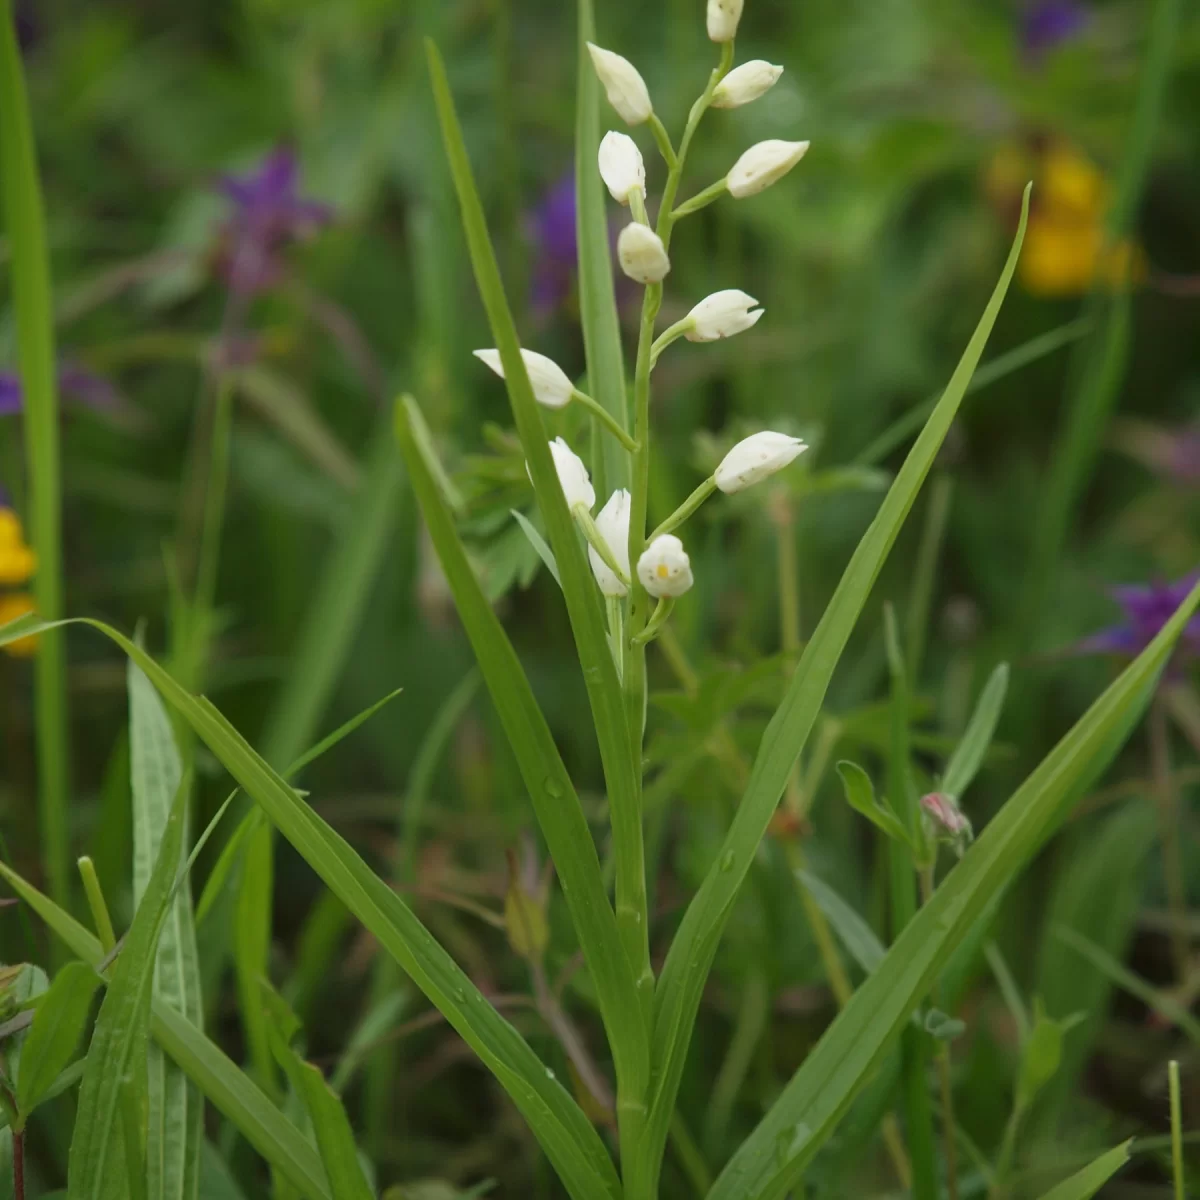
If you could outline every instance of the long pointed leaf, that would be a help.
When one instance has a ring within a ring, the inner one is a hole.
[[[183,770],[169,717],[155,689],[131,662],[128,669],[134,845],[133,876],[135,904],[140,903],[149,882]],[[198,1193],[199,1151],[202,1135],[203,1102],[198,1091],[155,1044],[148,1047],[148,1112],[146,1152],[148,1194],[166,1200],[194,1200]],[[153,995],[199,1027],[203,1027],[203,1012],[190,883],[185,877],[169,907],[159,941],[153,984]],[[187,845],[180,846],[180,864],[186,856]]]
[[[77,618],[63,624],[83,624],[99,630],[132,658],[159,690],[332,891],[392,955],[506,1089],[542,1145],[571,1195],[582,1200],[619,1197],[621,1184],[600,1137],[565,1088],[548,1071],[517,1031],[505,1021],[406,905],[248,743],[208,700],[193,696],[146,652],[113,628],[93,619]],[[35,618],[22,618],[0,628],[0,645],[46,627]]]
[[[1100,1189],[1129,1159],[1129,1148],[1131,1143],[1127,1141],[1102,1155],[1080,1171],[1065,1180],[1043,1196],[1041,1200],[1090,1200]]]
[[[725,924],[795,762],[816,719],[834,671],[865,602],[953,420],[992,329],[1013,274],[1022,243],[1028,211],[1028,188],[1016,239],[986,310],[943,396],[892,485],[874,521],[859,544],[816,630],[807,644],[785,696],[763,736],[748,785],[732,825],[703,884],[690,905],[670,950],[656,993],[654,1043],[657,1088],[652,1101],[649,1155],[661,1156],[702,992]]]
[[[1098,760],[1113,755],[1118,737],[1129,732],[1131,719],[1144,707],[1183,627],[1200,602],[1199,585],[1152,644],[1095,703],[1015,793],[892,946],[880,967],[863,983],[718,1180],[708,1200],[781,1200],[827,1139],[953,951],[995,895],[1022,868],[1079,793],[1079,785],[1094,774]]]

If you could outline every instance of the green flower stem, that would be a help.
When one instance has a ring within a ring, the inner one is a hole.
[[[953,1098],[951,1042],[941,1041],[936,1052],[936,1064],[940,1091],[944,1165],[947,1200],[958,1200],[960,1195],[958,1178],[955,1111]],[[933,865],[922,867],[919,876],[922,905],[927,904],[932,899],[935,888],[935,869]]]
[[[572,508],[572,514],[583,533],[589,545],[594,549],[606,566],[628,587],[630,582],[627,572],[619,565],[607,541],[600,532],[590,512],[580,504]]]
[[[646,645],[655,638],[664,626],[674,607],[675,597],[660,597],[651,618],[636,638],[637,644]]]
[[[1168,1076],[1169,1084],[1173,1180],[1175,1200],[1185,1200],[1186,1196],[1183,1155],[1182,1134],[1182,1113],[1179,1062],[1172,1060],[1169,1064]]]
[[[715,479],[710,476],[698,486],[684,502],[651,533],[647,542],[651,542],[657,537],[670,532],[677,528],[693,515],[716,490]]]
[[[650,224],[645,204],[645,195],[643,191],[635,190],[629,193],[629,207],[634,221],[648,226]]]
[[[572,394],[571,400],[587,409],[596,420],[615,437],[631,453],[637,451],[637,442],[627,433],[614,416],[605,409],[593,398],[576,389]]]
[[[29,474],[29,524],[38,567],[33,586],[36,611],[43,620],[57,621],[63,610],[59,428],[52,297],[43,205],[28,100],[10,0],[0,0],[0,197],[11,260],[11,286],[17,338],[17,362],[25,399],[23,427]],[[68,720],[64,634],[55,630],[42,635],[35,666],[35,722],[39,795],[38,810],[42,857],[52,899],[68,908],[71,884],[68,813],[69,767]]]
[[[678,158],[668,133],[656,113],[652,112],[649,119],[648,123],[660,153],[664,160],[669,170],[674,170],[678,162]]]
[[[610,642],[618,677],[622,675],[624,664],[622,650],[624,639],[624,610],[620,597],[606,596],[606,610],[610,634]]]
[[[722,178],[680,205],[672,213],[672,220],[677,221],[686,216],[691,215],[716,201],[728,192],[727,178]]]
[[[77,862],[97,936],[105,953],[110,953],[116,943],[115,933],[95,868],[90,857],[82,856]]]
[[[651,358],[650,365],[652,370],[665,349],[685,335],[694,327],[694,323],[690,317],[685,317],[671,326],[653,342],[651,349]]]

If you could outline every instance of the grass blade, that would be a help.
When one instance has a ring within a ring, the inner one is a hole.
[[[59,425],[51,283],[40,182],[20,50],[16,40],[12,0],[0,0],[0,193],[12,262],[12,289],[17,329],[17,361],[23,390],[25,453],[29,469],[31,542],[37,556],[34,596],[37,611],[44,620],[56,621],[62,614],[61,523]],[[69,763],[65,644],[62,632],[53,632],[39,644],[36,663],[35,722],[39,792],[38,803],[42,858],[54,898],[67,905],[71,886],[68,813]]]
[[[576,226],[580,315],[588,373],[588,392],[627,430],[629,425],[625,369],[614,285],[605,189],[596,168],[601,132],[600,84],[587,53],[586,42],[597,41],[592,0],[577,0],[577,81],[575,147]],[[598,444],[592,457],[597,493],[605,497],[617,488],[630,487],[631,465],[620,445],[596,430]]]
[[[79,1106],[68,1161],[68,1195],[71,1200],[103,1200],[122,1165],[115,1149],[118,1139],[117,1121],[122,1109],[122,1095],[131,1093],[138,1103],[146,1088],[145,1049],[159,936],[168,915],[168,904],[181,860],[188,785],[180,781],[163,832],[153,871],[115,964],[95,1026],[80,1087]]]
[[[133,879],[134,903],[139,905],[149,886],[174,799],[183,779],[183,767],[168,714],[149,680],[131,662],[127,671],[130,712],[131,784],[134,834]],[[147,1187],[149,1195],[167,1200],[194,1200],[198,1193],[199,1149],[202,1138],[203,1102],[197,1090],[156,1045],[147,1048],[148,1108],[146,1143]],[[169,907],[159,939],[152,994],[201,1029],[203,1025],[203,1010],[190,883],[185,877]],[[186,841],[180,847],[176,871],[187,854]]]
[[[174,1010],[151,997],[150,1035],[187,1074],[211,1102],[264,1158],[281,1172],[308,1200],[333,1200],[316,1150],[243,1072],[215,1044]],[[105,955],[99,940],[64,910],[1,862],[0,875],[76,956],[95,968]]]
[[[551,457],[541,413],[531,388],[513,318],[507,302],[441,58],[435,46],[427,41],[426,50],[445,148],[456,187],[477,284],[502,361],[511,408],[557,565],[589,700],[608,792],[616,867],[616,909],[618,929],[632,968],[642,1007],[648,1018],[654,981],[650,964],[639,768],[631,744],[624,702],[595,583]],[[649,1077],[649,1054],[637,1053],[649,1030],[639,1035],[624,1022],[608,1022],[610,1039],[627,1043],[618,1059],[619,1108],[625,1109],[625,1128],[638,1119]]]
[[[894,943],[882,965],[857,990],[763,1120],[724,1170],[708,1200],[781,1200],[837,1124],[955,948],[995,896],[1035,853],[1096,769],[1098,760],[1110,758],[1148,700],[1183,626],[1200,602],[1199,585],[1154,641],[1099,698],[1009,800]]]
[[[961,798],[979,770],[990,745],[1004,705],[1009,679],[1009,667],[1003,662],[995,668],[982,692],[966,728],[947,765],[941,784],[943,790],[956,798]]]
[[[871,928],[853,907],[830,886],[810,871],[800,870],[795,873],[826,917],[848,953],[866,974],[870,974],[880,966],[886,954],[886,949]]]
[[[725,924],[795,762],[816,719],[835,668],[870,591],[946,435],[988,339],[1014,271],[1022,243],[1028,211],[1027,188],[1019,229],[1007,262],[981,320],[943,396],[897,476],[870,528],[859,544],[816,630],[807,644],[784,699],[763,736],[747,789],[715,862],[689,907],[669,953],[655,997],[654,1045],[657,1089],[652,1101],[653,1145],[647,1151],[660,1158],[703,988]]]
[[[99,621],[79,617],[71,622],[98,629],[132,659],[327,885],[396,960],[504,1087],[541,1143],[572,1197],[583,1200],[620,1197],[620,1184],[606,1148],[580,1108],[512,1026],[504,1020],[393,890],[367,867],[346,841],[316,814],[207,699],[192,696],[173,676],[126,636]],[[44,623],[29,616],[0,628],[0,644],[41,629]],[[547,795],[555,812],[576,812],[582,823],[582,810]],[[517,696],[507,696],[507,705],[517,704]],[[589,835],[586,849],[596,855]],[[594,867],[599,888],[599,862]]]
[[[1090,1200],[1100,1189],[1129,1159],[1129,1148],[1131,1143],[1127,1141],[1102,1155],[1084,1168],[1045,1193],[1041,1200]]]
[[[412,485],[484,678],[518,762],[563,889],[595,986],[620,1079],[644,1080],[648,1046],[645,1029],[639,1017],[632,971],[620,939],[603,884],[598,857],[575,789],[512,645],[476,579],[449,512],[411,434],[408,416],[412,401],[404,398],[397,407],[397,433],[410,470]]]

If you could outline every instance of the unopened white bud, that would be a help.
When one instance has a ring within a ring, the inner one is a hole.
[[[779,432],[763,431],[741,440],[728,452],[713,474],[717,486],[722,492],[733,494],[757,483],[783,469],[808,448],[800,439]]]
[[[662,534],[654,539],[647,547],[639,559],[637,566],[638,577],[648,593],[656,598],[679,597],[692,587],[694,581],[688,556],[679,538],[672,534]]]
[[[759,303],[746,293],[737,289],[728,289],[711,294],[693,308],[686,319],[692,326],[684,332],[687,339],[694,342],[709,342],[724,339],[751,328],[762,317],[764,309],[754,307]]]
[[[661,282],[670,271],[670,262],[663,242],[649,227],[635,221],[624,228],[618,238],[617,250],[618,260],[622,270],[627,276],[639,283],[646,284]]]
[[[617,563],[627,578],[629,573],[629,535],[631,512],[631,497],[628,490],[619,489],[614,492],[595,518],[595,525]],[[588,550],[590,564],[601,592],[608,597],[624,597],[627,593],[628,587],[604,562],[595,548],[589,545]]]
[[[581,506],[590,511],[595,501],[595,493],[586,467],[583,462],[570,448],[563,438],[559,437],[548,444],[568,508],[572,509]],[[529,469],[526,463],[527,474]]]
[[[629,125],[635,126],[646,122],[654,111],[645,81],[635,67],[624,57],[589,42],[588,49],[596,72],[611,105]]]
[[[782,75],[783,67],[761,60],[752,60],[734,69],[719,83],[714,91],[711,102],[713,107],[727,109],[735,108],[751,103],[770,90]]]
[[[600,143],[598,159],[599,171],[613,198],[623,205],[629,205],[632,192],[640,192],[644,198],[646,178],[643,158],[637,146],[629,136],[615,131],[609,131]]]
[[[736,198],[744,198],[762,191],[776,182],[790,171],[804,156],[810,145],[809,141],[791,142],[774,139],[758,143],[746,151],[729,172],[726,178],[729,193]]]
[[[556,409],[564,407],[570,402],[575,390],[573,383],[563,370],[551,359],[539,353],[522,349],[521,353],[536,401],[547,407]],[[498,349],[480,349],[472,353],[502,379],[506,377]]]
[[[720,43],[730,41],[735,38],[744,7],[744,0],[708,0],[707,13],[707,25],[708,35],[712,41]]]

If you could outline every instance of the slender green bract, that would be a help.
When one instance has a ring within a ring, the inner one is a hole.
[[[539,1140],[572,1197],[581,1200],[619,1197],[621,1187],[602,1141],[568,1092],[556,1081],[516,1030],[505,1021],[402,901],[243,738],[208,700],[193,696],[139,646],[103,622],[80,618],[71,622],[94,627],[119,646],[139,667],[321,878],[430,999],[505,1088]],[[0,644],[44,629],[45,623],[29,616],[0,628]]]
[[[897,939],[880,966],[855,993],[764,1118],[719,1178],[708,1200],[781,1200],[831,1133],[953,951],[995,895],[1020,871],[1100,764],[1115,753],[1136,714],[1144,708],[1182,630],[1200,602],[1198,585],[1159,635],[1094,704],[1016,792]]]
[[[321,1161],[309,1142],[264,1094],[215,1044],[174,1010],[151,998],[150,1032],[154,1039],[197,1085],[217,1110],[221,1112],[259,1153],[309,1200],[334,1200],[326,1182]],[[0,874],[74,954],[95,968],[102,960],[105,952],[98,939],[64,910],[1,862]]]
[[[54,622],[62,613],[60,462],[54,331],[50,275],[40,183],[20,50],[16,42],[12,0],[0,0],[0,195],[12,259],[12,288],[17,330],[17,360],[23,393],[25,449],[29,472],[31,541],[39,563],[33,586],[36,609],[43,619]],[[66,905],[70,889],[69,832],[68,823],[69,759],[64,635],[52,631],[39,645],[36,666],[35,721],[39,784],[39,816],[43,857],[52,895]]]
[[[673,942],[655,996],[654,1055],[657,1084],[651,1107],[651,1132],[645,1152],[659,1162],[703,989],[721,934],[795,762],[816,719],[835,668],[875,580],[950,427],[992,329],[1016,265],[1026,226],[1029,196],[1027,188],[1016,240],[986,310],[943,396],[892,485],[875,519],[859,544],[818,627],[807,644],[784,699],[767,728],[754,763],[751,778],[730,829]]]

